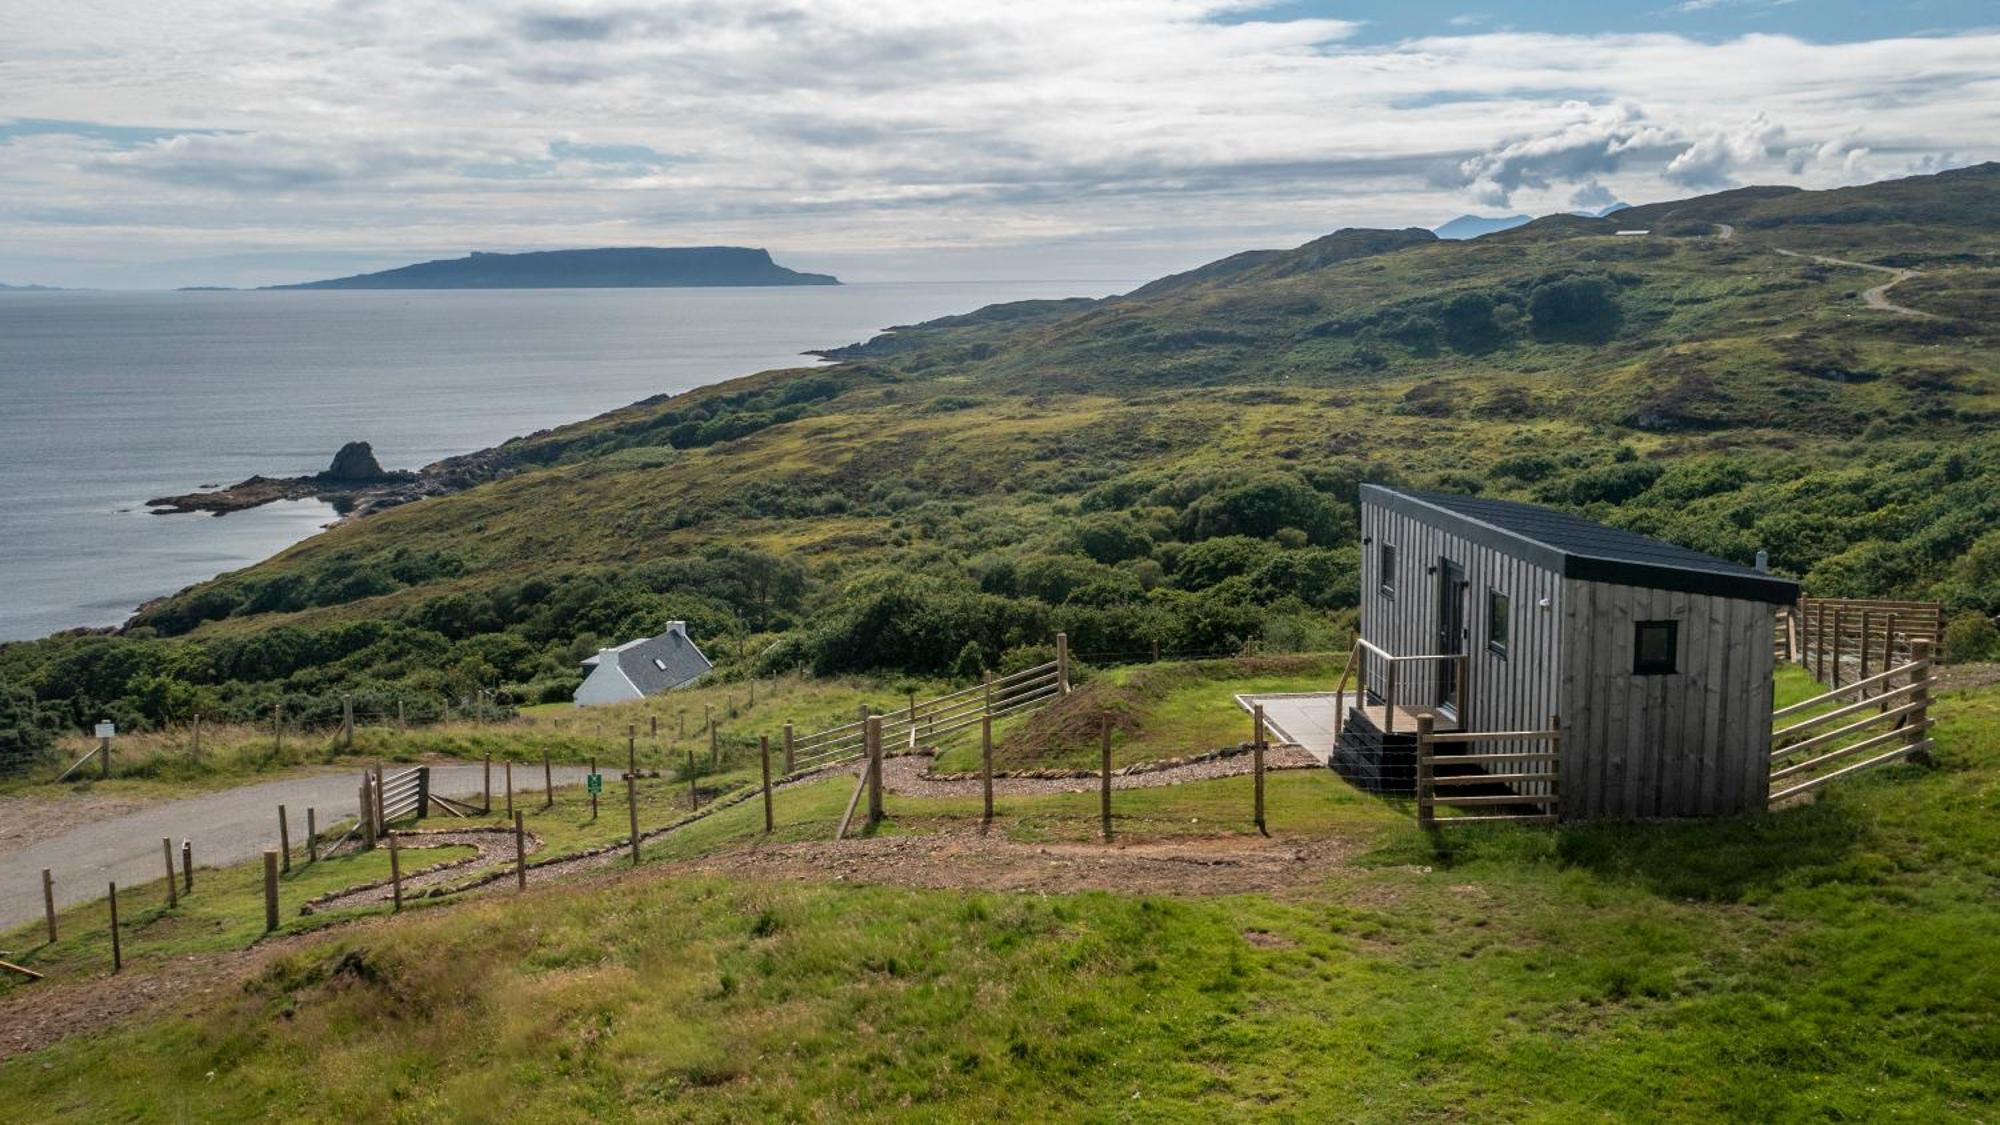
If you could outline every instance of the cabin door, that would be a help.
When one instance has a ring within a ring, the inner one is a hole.
[[[1467,586],[1463,566],[1449,559],[1441,559],[1438,569],[1438,616],[1439,628],[1435,653],[1455,657],[1463,652],[1466,632],[1466,613],[1465,596]],[[1451,661],[1438,661],[1435,671],[1437,678],[1437,707],[1457,717],[1460,705],[1457,662]]]

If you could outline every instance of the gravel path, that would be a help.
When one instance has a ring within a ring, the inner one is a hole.
[[[0,931],[38,919],[42,914],[41,869],[52,869],[58,908],[104,895],[107,881],[136,884],[162,877],[161,839],[191,839],[196,866],[221,866],[250,860],[277,843],[276,807],[287,805],[294,846],[303,846],[305,809],[315,807],[322,828],[358,814],[359,768],[260,783],[157,804],[116,815],[108,815],[0,855]],[[433,765],[432,791],[446,797],[470,797],[482,792],[483,768],[480,764]],[[585,766],[556,766],[553,772],[557,784],[579,784],[588,772]],[[540,788],[540,769],[516,770],[517,792]],[[494,785],[500,785],[501,771],[496,764]]]
[[[400,832],[396,835],[405,870],[423,862],[422,850],[456,846],[473,847],[475,855],[455,861],[442,863],[402,879],[404,900],[422,897],[434,888],[442,890],[512,865],[514,858],[513,834],[511,828],[481,828],[477,829]],[[305,905],[314,913],[393,901],[395,888],[389,883],[355,888],[317,899]],[[541,850],[544,843],[532,833],[524,832],[524,848],[529,856]]]

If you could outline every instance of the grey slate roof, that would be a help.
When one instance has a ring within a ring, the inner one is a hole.
[[[631,642],[611,650],[618,662],[618,667],[641,693],[648,696],[683,685],[708,672],[713,665],[686,634],[683,626],[675,621],[660,635]],[[586,664],[596,663],[594,656]]]
[[[1784,604],[1795,603],[1800,593],[1797,583],[1747,566],[1549,508],[1518,502],[1363,484],[1361,499],[1449,529],[1466,538],[1572,578]]]

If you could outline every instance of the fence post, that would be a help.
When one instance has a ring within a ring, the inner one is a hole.
[[[1843,636],[1846,631],[1846,618],[1849,612],[1837,608],[1834,612],[1834,682],[1831,687],[1840,687],[1840,643],[1845,640]]]
[[[503,761],[506,804],[506,815],[511,818],[515,813],[513,796],[514,792],[511,777],[511,757]]]
[[[543,754],[545,789],[545,801],[543,809],[553,808],[553,794],[552,771],[550,760],[550,752],[545,746]]]
[[[483,768],[483,798],[482,815],[491,815],[491,753],[484,755]]]
[[[790,720],[784,724],[783,734],[784,775],[788,776],[795,771],[795,744],[794,725]]]
[[[710,761],[712,767],[719,766],[719,735],[715,724],[711,721],[708,728],[708,733]]]
[[[198,760],[200,753],[200,732],[201,716],[198,712],[192,715],[191,730],[191,738],[190,757]]]
[[[1069,657],[1069,645],[1066,632],[1058,632],[1056,636],[1057,660],[1057,682],[1060,695],[1066,695],[1070,693]]]
[[[1872,651],[1870,626],[1872,622],[1872,613],[1864,608],[1861,613],[1861,632],[1859,650],[1860,664],[1857,679],[1866,680],[1869,676]],[[1885,663],[1884,670],[1888,667]]]
[[[1254,793],[1254,823],[1260,834],[1268,836],[1265,814],[1265,724],[1263,704],[1254,704],[1253,709],[1253,738],[1252,742]]]
[[[677,740],[684,739],[686,735],[685,727],[686,708],[678,709],[677,716]]]
[[[354,725],[352,696],[343,694],[341,698],[342,708],[342,740],[344,748],[351,748],[353,743],[353,735]]]
[[[883,818],[881,720],[879,716],[870,716],[864,727],[864,737],[867,755],[868,793],[868,824],[872,827],[880,823]]]
[[[1113,837],[1112,820],[1111,771],[1112,754],[1111,745],[1112,737],[1111,722],[1108,717],[1102,722],[1101,741],[1100,796],[1102,837],[1108,843]]]
[[[274,745],[276,753],[282,754],[284,726],[282,698],[274,704]]]
[[[316,807],[309,806],[306,811],[307,845],[308,861],[314,863],[318,862],[317,840]]]
[[[1550,744],[1553,755],[1548,772],[1552,775],[1548,783],[1550,800],[1547,807],[1549,814],[1557,821],[1561,821],[1561,797],[1560,782],[1563,762],[1562,753],[1563,738],[1560,715],[1552,715],[1548,725],[1551,732]]]
[[[1434,718],[1427,714],[1417,717],[1416,784],[1417,819],[1420,827],[1431,828],[1435,821],[1433,801],[1433,746]]]
[[[361,850],[370,850],[374,847],[373,805],[368,778],[364,772],[364,779],[358,791],[359,810],[358,815],[358,828]]]
[[[178,898],[176,886],[177,882],[171,838],[162,838],[162,846],[166,877],[167,903],[169,910],[177,907]]]
[[[649,716],[649,729],[650,737],[657,742],[658,734],[658,717],[656,713]]]
[[[48,940],[51,945],[58,941],[58,928],[53,889],[52,869],[44,868],[42,872],[42,879]]]
[[[417,766],[417,819],[427,819],[430,800],[430,766]]]
[[[396,833],[392,831],[387,834],[391,871],[392,895],[392,911],[399,912],[402,905],[402,897],[399,852]]]
[[[1928,717],[1929,689],[1925,683],[1931,675],[1931,641],[1927,639],[1912,639],[1911,650],[1913,662],[1912,677],[1913,688],[1910,694],[1910,702],[1915,705],[1911,720],[1915,726],[1915,733],[1918,740],[1924,739]],[[1927,751],[1911,757],[1926,763],[1929,759]]]
[[[115,974],[122,970],[122,951],[120,938],[116,882],[111,880],[108,884],[108,897],[110,917],[110,934],[112,946],[113,972]]]
[[[1385,684],[1386,690],[1384,732],[1390,734],[1395,733],[1398,663],[1394,658],[1386,659]]]
[[[290,855],[288,817],[286,807],[280,803],[278,808],[281,866],[283,871],[290,872]]]
[[[981,768],[983,807],[983,823],[990,823],[993,817],[992,736],[992,717],[990,712],[981,716]]]
[[[628,776],[636,777],[637,773],[636,764],[636,725],[628,725],[627,737],[628,747],[628,767],[627,771]]]
[[[192,893],[194,886],[192,859],[191,840],[184,838],[181,847],[181,860],[183,883],[183,893]]]
[[[278,887],[278,857],[276,852],[268,849],[263,854],[263,879],[265,903],[265,933],[275,931],[279,924]]]
[[[518,890],[524,891],[526,887],[525,862],[525,837],[522,812],[514,811],[512,816],[516,856],[515,871]]]
[[[102,779],[109,779],[111,775],[112,741],[109,737],[99,739],[100,775]]]
[[[382,763],[378,761],[374,770],[375,827],[378,834],[388,831],[384,789],[385,773]]]
[[[628,814],[631,856],[634,867],[638,865],[640,857],[640,838],[636,800],[636,774],[627,776],[628,802]]]
[[[599,804],[599,793],[594,789],[590,792],[591,808],[591,822],[595,823],[598,818]],[[599,776],[596,757],[592,757],[589,761],[589,771],[591,776]]]
[[[1894,612],[1890,612],[1885,622],[1881,654],[1881,669],[1885,672],[1894,667],[1894,638],[1897,616]]]
[[[1812,679],[1826,684],[1826,603],[1819,601],[1812,606]]]
[[[399,733],[407,733],[407,724],[405,706],[405,701],[399,697],[397,701],[397,725]]]
[[[774,828],[773,806],[772,801],[769,736],[759,736],[762,777],[762,791],[764,811],[765,834],[771,834]]]

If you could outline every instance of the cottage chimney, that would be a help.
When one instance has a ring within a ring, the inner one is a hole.
[[[1756,554],[1755,561],[1755,569],[1761,573],[1769,573],[1768,552],[1763,549],[1759,549]]]

